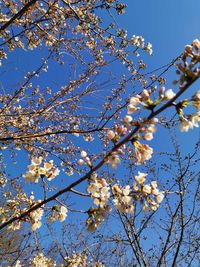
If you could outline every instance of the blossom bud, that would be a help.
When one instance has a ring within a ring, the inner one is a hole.
[[[192,53],[192,46],[190,45],[186,45],[185,48],[185,52],[186,52],[190,54]]]
[[[138,196],[140,195],[134,195],[133,198],[135,201],[138,201],[140,197]]]
[[[115,135],[114,131],[110,130],[107,132],[107,133],[106,137],[110,140],[114,139]]]
[[[173,98],[176,94],[174,93],[172,89],[169,89],[165,92],[164,96],[165,100],[169,100]]]
[[[145,140],[149,141],[153,139],[153,134],[149,132],[150,133],[146,133],[143,138]]]
[[[118,129],[118,131],[119,135],[124,136],[127,132],[127,128],[123,126],[120,126]]]
[[[193,44],[193,47],[197,50],[199,50],[200,48],[200,41],[197,39],[195,39],[192,44]]]
[[[130,104],[127,106],[128,114],[131,114],[140,108],[134,106],[133,104]]]
[[[118,126],[115,122],[114,124],[114,130],[115,132],[118,128]]]
[[[129,123],[134,119],[131,117],[132,116],[127,115],[124,117],[124,122]]]
[[[89,157],[86,157],[85,159],[88,166],[91,167],[92,165],[92,164]]]
[[[161,194],[157,195],[155,199],[156,199],[156,202],[160,204],[164,198],[164,196],[161,192]]]
[[[83,149],[81,152],[81,157],[84,158],[88,155],[87,154]]]
[[[151,120],[152,121],[150,122],[155,124],[159,122],[159,119],[158,118],[154,118]]]
[[[159,95],[160,97],[164,94],[165,90],[165,87],[161,87],[159,91]]]
[[[136,95],[136,96],[130,98],[130,104],[134,106],[135,106],[141,103],[140,98],[141,100],[141,96],[140,95]]]
[[[79,159],[77,163],[79,164],[77,165],[81,165],[80,166],[84,164],[84,160],[83,159]]]
[[[144,193],[150,194],[151,192],[151,187],[148,185],[144,185],[143,190]]]
[[[146,100],[148,100],[150,95],[149,94],[149,93],[145,88],[142,92],[142,97]]]
[[[146,127],[142,127],[140,130],[141,133],[145,133],[146,131]]]

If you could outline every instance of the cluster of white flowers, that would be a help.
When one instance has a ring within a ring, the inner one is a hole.
[[[35,210],[29,213],[31,214],[29,214],[31,225],[31,230],[34,231],[39,228],[41,227],[42,223],[41,221],[43,214],[44,211],[43,208],[39,208]],[[34,202],[34,205],[40,203],[40,201],[36,201],[38,202]]]
[[[164,94],[164,99],[166,100],[170,100],[176,95],[173,91],[172,89],[168,89]]]
[[[153,181],[149,184],[144,184],[144,183],[146,179],[147,173],[144,173],[138,172],[138,175],[134,177],[136,182],[133,184],[134,194],[134,199],[137,200],[142,200],[143,202],[143,211],[146,211],[151,210],[156,211],[160,205],[164,197],[164,194],[158,190],[156,181]]]
[[[63,206],[61,206],[60,209],[57,214],[57,217],[60,222],[62,222],[66,219],[68,210],[67,207]]]
[[[131,189],[129,185],[128,185],[123,188],[118,184],[116,184],[112,186],[112,191],[114,198],[114,200],[113,201],[115,206],[119,211],[128,213],[132,213],[134,209],[133,203],[133,199],[131,195],[132,190]]]
[[[28,170],[25,175],[23,175],[27,182],[31,182],[38,183],[40,177],[42,176],[46,176],[48,178],[46,179],[50,181],[53,179],[57,176],[59,175],[60,171],[59,169],[54,167],[53,160],[44,163],[43,167],[40,166],[42,162],[43,158],[41,157],[36,157],[31,160],[31,165],[28,166]]]
[[[79,159],[77,163],[78,165],[82,165],[86,164],[91,167],[91,163],[90,159],[87,155],[87,152],[83,150],[81,152],[81,159]]]
[[[153,134],[156,132],[157,128],[155,124],[159,121],[157,120],[159,119],[155,118],[151,121],[150,121],[148,125],[143,127],[138,131],[143,134],[142,138],[145,140],[149,141],[153,139]]]
[[[113,201],[116,208],[120,211],[126,213],[131,213],[135,210],[134,209],[133,201],[137,201],[139,200],[142,204],[143,202],[143,209],[144,211],[151,210],[156,211],[160,205],[164,197],[164,194],[158,190],[157,183],[156,181],[152,181],[149,185],[144,183],[146,179],[147,173],[144,173],[138,172],[138,175],[135,176],[135,184],[134,182],[132,189],[128,184],[124,187],[122,187],[118,184],[113,185],[112,188],[113,197],[114,197]]]
[[[68,264],[65,266],[72,267],[76,267],[80,266],[81,267],[86,267],[87,265],[87,261],[86,263],[87,257],[86,255],[82,255],[77,253],[73,253],[71,256],[65,257],[66,264]]]
[[[67,267],[88,267],[86,266],[95,267],[104,267],[104,265],[103,264],[99,262],[95,262],[95,264],[92,260],[88,262],[87,261],[87,256],[86,254],[73,252],[72,255],[68,256],[64,258],[65,262],[64,264],[58,264],[50,258],[44,256],[44,254],[40,252],[31,259],[28,266],[35,267]],[[16,260],[18,261],[13,265],[11,266],[16,267],[23,267],[27,266],[20,262],[20,260]],[[9,266],[7,267],[12,267],[10,266]]]
[[[200,40],[196,39],[194,40],[193,41],[192,45],[186,45],[185,47],[184,54],[186,54],[188,56],[193,57],[196,52],[199,52],[200,48]],[[193,49],[194,47],[195,51],[194,53]]]
[[[139,36],[133,35],[131,39],[131,41],[132,45],[133,45],[143,48],[145,44],[144,39],[142,36]]]
[[[191,119],[186,119],[185,117],[181,117],[180,119],[181,123],[180,122],[179,128],[181,132],[187,132],[195,127],[199,127],[199,125],[198,125],[200,121],[200,111],[196,113],[191,115],[190,118]]]
[[[128,124],[132,121],[132,117],[130,116],[125,116],[124,120],[123,121],[126,125],[126,126],[122,125],[120,125],[114,124],[114,130],[108,130],[106,134],[106,143],[104,144],[108,145],[109,144],[109,140],[112,140],[114,142],[118,141],[120,137],[121,136],[125,136],[127,132],[128,128],[126,127],[127,125]]]
[[[7,183],[7,179],[4,177],[0,177],[0,187],[4,188],[5,187]]]
[[[91,207],[88,212],[88,216],[89,216],[87,220],[86,221],[87,230],[90,232],[92,232],[98,228],[100,224],[104,221],[111,209],[107,204],[104,208],[99,208],[101,207],[95,208]]]
[[[107,159],[107,163],[108,163],[114,168],[116,168],[117,164],[119,164],[121,161],[119,155],[115,152],[111,153],[111,154]]]
[[[135,111],[141,109],[137,106],[143,104],[142,101],[142,97],[140,95],[136,95],[136,96],[130,98],[129,103],[128,107],[127,105],[128,114],[131,114],[135,112]]]
[[[200,90],[198,90],[192,97],[191,99],[192,103],[192,105],[196,108],[198,109],[196,110],[200,110]]]
[[[11,230],[15,231],[20,229],[21,227],[21,221],[16,221],[12,223],[8,226],[9,231],[10,230]]]
[[[131,44],[133,45],[141,48],[145,51],[151,55],[152,55],[153,51],[152,48],[152,44],[148,42],[145,46],[145,43],[144,38],[141,36],[137,36],[133,35],[131,39]]]
[[[179,113],[180,122],[181,122],[179,127],[181,132],[186,132],[195,127],[199,127],[200,117],[200,90],[198,90],[191,98],[190,100],[186,100],[186,105],[184,105]],[[196,65],[196,63],[199,64],[200,58],[200,53],[199,55],[200,49],[200,40],[196,39],[195,39],[192,44],[193,45],[186,45],[185,48],[183,56],[185,61],[188,56],[191,60],[190,64],[187,63],[187,66],[184,62],[185,65],[178,65],[179,71],[181,74],[182,84],[184,84],[184,82],[187,82],[188,74],[191,79],[194,79],[199,73],[199,68],[192,69],[190,68]],[[190,103],[197,109],[196,113],[191,114],[186,118],[183,114],[183,113],[182,109],[187,106],[188,103]],[[187,75],[184,74],[187,73]]]
[[[144,48],[143,50],[145,51],[150,55],[154,54],[153,53],[152,45],[149,41]]]
[[[10,212],[12,209],[13,215],[12,213],[13,217],[18,217],[24,212],[28,210],[36,205],[41,202],[40,200],[34,201],[34,196],[32,192],[30,196],[31,197],[27,197],[25,193],[20,193],[22,194],[17,194],[13,199],[9,199],[6,201],[8,209],[4,209],[4,217],[3,221],[5,221],[9,218],[7,218],[7,212],[9,217],[10,217]],[[40,228],[42,224],[41,222],[42,216],[44,211],[43,206],[31,212],[30,213],[24,220],[25,221],[30,221],[31,225],[31,230],[34,231],[39,228]],[[9,229],[14,230],[19,230],[21,226],[21,225],[22,220],[24,219],[16,221],[9,225]]]
[[[56,266],[55,262],[54,262],[50,259],[44,256],[43,253],[40,253],[38,254],[32,259],[31,264],[32,267],[54,267]]]
[[[20,260],[17,260],[17,261],[13,267],[22,267]],[[10,266],[9,265],[9,267],[10,267]]]
[[[94,182],[90,183],[87,189],[87,190],[91,195],[92,198],[94,198],[94,202],[93,203],[101,208],[104,208],[106,205],[108,201],[110,196],[110,191],[109,193],[110,188],[109,188],[108,184],[104,178],[99,178],[101,179],[95,179]]]
[[[39,253],[33,257],[30,261],[28,266],[35,267],[56,267],[56,263],[51,260],[51,259],[44,256],[43,253]],[[24,267],[26,266],[19,261],[21,260],[17,260],[17,261],[13,267]],[[8,267],[10,267],[9,265]]]
[[[150,146],[146,144],[142,144],[138,141],[134,141],[133,143],[135,150],[136,164],[138,165],[143,164],[152,157],[153,151],[153,150]]]
[[[131,114],[137,110],[140,109],[139,105],[143,106],[148,106],[148,101],[152,102],[149,100],[151,92],[144,90],[141,94],[130,98],[129,103],[127,107],[127,111],[128,115],[125,116],[121,123],[125,124],[120,126],[115,123],[113,131],[112,129],[107,131],[105,144],[108,145],[110,140],[114,142],[114,143],[119,140],[120,136],[124,136],[127,132],[131,130],[131,127],[135,125],[132,117],[128,114]],[[136,164],[138,165],[143,164],[152,157],[153,151],[151,147],[146,144],[142,144],[137,140],[140,138],[149,141],[153,139],[153,135],[156,131],[156,124],[159,120],[155,118],[150,121],[146,123],[148,125],[145,125],[139,129],[139,134],[136,139],[133,143],[135,150]],[[124,148],[126,147],[121,147],[120,149],[112,153],[107,157],[106,162],[110,164],[114,169],[120,163],[120,159],[119,155],[124,155]],[[169,93],[170,95],[171,91],[169,91],[166,97],[170,98]]]
[[[112,130],[108,130],[106,136],[107,139],[112,140],[114,139],[116,135],[114,131]]]
[[[66,219],[68,211],[67,207],[63,205],[59,206],[61,207],[55,206],[52,208],[52,213],[50,217],[49,216],[49,221],[54,222],[56,219],[60,221],[61,222],[62,222]]]
[[[198,111],[190,115],[188,119],[186,118],[181,114],[180,116],[180,120],[181,122],[179,126],[181,132],[187,132],[195,127],[199,127],[200,117],[200,91],[197,91],[195,95],[192,96],[191,101],[192,104],[197,110]]]

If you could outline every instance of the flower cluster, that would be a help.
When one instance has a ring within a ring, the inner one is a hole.
[[[86,267],[87,265],[87,261],[86,263],[87,257],[86,255],[82,255],[77,253],[73,253],[71,256],[65,257],[65,260],[68,267],[77,267],[75,266]]]
[[[22,267],[20,260],[17,260],[14,266],[15,267]]]
[[[139,95],[137,95],[135,96],[130,98],[129,103],[128,107],[127,105],[128,114],[131,114],[137,110],[141,109],[137,106],[143,104],[142,99],[143,98]]]
[[[133,184],[134,194],[134,199],[137,200],[142,200],[143,204],[143,211],[146,211],[151,210],[156,211],[160,205],[164,197],[164,194],[158,190],[156,181],[153,181],[149,184],[144,184],[147,174],[145,173],[138,172],[138,175],[134,177],[136,182]]]
[[[32,259],[31,264],[32,267],[54,267],[56,266],[55,262],[54,262],[50,259],[44,256],[43,253],[40,253],[38,254]]]
[[[41,208],[37,208],[36,210],[32,211],[29,215],[31,223],[31,230],[34,231],[39,228],[40,228],[42,224],[41,221],[44,210]],[[39,202],[40,201],[36,202],[33,204],[38,204]]]
[[[88,260],[86,253],[79,253],[73,252],[72,255],[68,256],[64,258],[65,263],[63,264],[58,264],[50,258],[47,257],[42,253],[41,252],[37,254],[29,261],[29,265],[27,266],[40,267],[66,267],[64,266],[71,267],[88,267],[86,266],[95,267],[104,267],[104,265],[100,262],[95,262],[94,264],[93,260],[86,261]],[[18,261],[12,266],[15,267],[24,267],[28,265],[24,265],[20,260],[16,260]]]
[[[121,161],[119,156],[116,152],[112,152],[110,156],[108,156],[107,161],[113,168],[116,168],[117,164],[119,164]]]
[[[134,209],[133,203],[133,199],[131,195],[132,190],[131,189],[129,185],[128,185],[123,188],[118,184],[116,184],[112,186],[112,191],[114,198],[114,200],[113,201],[115,206],[119,211],[128,213],[132,213]]]
[[[63,206],[61,206],[59,211],[57,215],[58,220],[61,222],[62,222],[66,219],[68,210],[67,207]]]
[[[7,183],[7,179],[4,177],[0,177],[0,187],[4,188],[5,187]]]
[[[61,222],[62,222],[66,219],[68,211],[67,207],[62,205],[60,207],[56,206],[53,206],[52,211],[51,217],[49,217],[49,221],[54,222],[56,219],[60,221]]]
[[[92,165],[90,159],[88,156],[86,151],[82,150],[80,154],[81,154],[81,159],[78,160],[77,164],[80,165],[84,165],[86,163],[90,168]]]
[[[195,127],[199,127],[199,125],[198,125],[200,121],[200,111],[198,111],[198,112],[191,115],[190,115],[189,119],[186,118],[182,116],[180,118],[181,124],[180,122],[179,128],[181,132],[188,132],[189,130],[194,128]]]
[[[131,120],[132,122],[132,117],[130,116],[126,116],[123,122],[127,125],[123,126],[125,125],[119,125],[115,123],[113,129],[114,130],[107,130],[106,135],[106,140],[105,145],[108,145],[110,140],[114,143],[118,141],[120,137],[121,137],[125,136],[128,130],[128,128],[130,128],[128,124]]]
[[[149,145],[140,143],[139,141],[134,141],[133,143],[135,150],[136,164],[138,165],[143,164],[152,157],[153,151],[153,150]]]
[[[197,67],[200,61],[200,40],[196,39],[191,43],[193,44],[189,45],[186,45],[181,59],[183,61],[176,65],[178,70],[177,69],[177,74],[180,75],[180,76],[179,80],[176,80],[172,83],[176,84],[179,83],[180,88],[181,87],[183,87],[187,84],[189,84],[197,78],[199,77],[199,68]]]
[[[44,256],[43,253],[40,252],[31,259],[28,266],[36,267],[54,267],[58,266],[53,260]],[[24,267],[28,265],[26,265],[22,264],[19,259],[18,261],[17,259],[17,261],[13,267]],[[64,265],[58,265],[61,267]]]
[[[185,100],[180,102],[179,105],[178,113],[179,117],[181,124],[180,122],[179,128],[181,132],[187,132],[195,127],[199,127],[200,117],[200,91],[197,91],[191,98],[190,103],[191,101],[192,105],[198,110],[196,112],[187,116],[187,119],[184,115],[183,112],[183,108],[187,106],[189,102],[189,100]]]
[[[159,121],[157,120],[159,119],[155,118],[154,119],[150,121],[147,125],[144,125],[139,131],[141,135],[142,133],[142,138],[145,140],[149,141],[153,139],[153,134],[156,132],[157,128],[155,124]]]
[[[192,97],[191,99],[192,103],[192,105],[196,108],[198,109],[196,110],[200,110],[200,90],[198,90]]]
[[[193,58],[193,57],[198,55],[198,53],[200,50],[200,40],[196,39],[194,40],[193,41],[192,45],[186,45],[185,47],[184,54],[185,56]]]
[[[38,183],[40,177],[42,176],[46,176],[48,178],[46,179],[50,181],[53,179],[57,176],[59,175],[60,171],[57,167],[56,169],[53,163],[53,160],[48,161],[50,162],[45,162],[42,168],[41,165],[43,158],[41,157],[36,157],[31,160],[31,165],[28,166],[28,170],[25,175],[23,175],[27,182],[31,182]]]
[[[13,217],[18,217],[24,212],[28,210],[41,202],[40,200],[34,201],[34,196],[32,192],[30,196],[31,197],[27,197],[25,193],[20,193],[22,194],[17,194],[13,199],[9,199],[6,201],[8,209],[4,209],[3,212],[4,212],[4,216],[2,219],[0,218],[3,222],[7,220],[9,215],[10,218],[10,212],[12,209],[13,215]],[[35,231],[36,229],[40,228],[42,224],[41,221],[44,210],[44,206],[41,207],[36,209],[29,213],[26,218],[16,221],[9,225],[9,229],[14,230],[19,230],[21,226],[21,221],[29,221],[31,225],[31,231]]]
[[[133,45],[141,48],[149,54],[152,55],[153,51],[152,48],[152,44],[148,42],[145,46],[144,38],[141,36],[137,36],[133,35],[131,39],[131,44]]]
[[[168,101],[172,99],[176,94],[172,89],[169,89],[165,91],[165,87],[164,86],[160,88],[159,91],[159,100],[160,100],[159,102],[164,100]]]
[[[143,211],[151,210],[156,211],[160,205],[164,197],[164,194],[158,190],[157,183],[156,181],[152,181],[149,185],[144,183],[146,179],[147,173],[144,173],[138,172],[138,175],[135,176],[135,183],[134,183],[132,188],[128,185],[127,184],[124,188],[118,184],[113,185],[112,188],[113,197],[114,197],[113,201],[116,208],[120,211],[126,213],[131,213],[135,210],[134,209],[133,201],[138,201],[139,199],[142,204],[143,202]]]
[[[93,203],[101,208],[104,208],[106,205],[109,199],[110,195],[109,190],[110,190],[108,184],[105,179],[101,178],[102,179],[95,179],[94,182],[90,183],[90,184],[87,189],[87,190],[91,195],[92,198],[94,198],[94,202]]]
[[[101,207],[95,208],[91,207],[88,211],[88,216],[89,216],[87,220],[86,221],[87,230],[90,232],[92,232],[96,230],[103,221],[104,221],[111,209],[110,208],[107,204],[104,208],[99,208]]]

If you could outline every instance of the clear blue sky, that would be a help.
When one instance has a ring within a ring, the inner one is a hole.
[[[130,0],[124,2],[126,2],[128,6],[125,16],[121,17],[123,21],[123,25],[128,29],[129,34],[133,34],[142,35],[153,44],[154,50],[154,61],[156,64],[168,62],[173,57],[180,53],[185,45],[191,43],[192,40],[200,37],[200,17],[199,13],[200,9],[200,0],[170,0],[166,1],[154,0],[142,0],[138,1]]]

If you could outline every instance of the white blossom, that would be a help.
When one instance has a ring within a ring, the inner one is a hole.
[[[86,151],[82,150],[81,153],[81,157],[83,158],[87,157],[87,155]]]
[[[59,212],[57,213],[57,217],[60,222],[62,222],[66,219],[68,210],[67,207],[63,206],[61,206]]]
[[[194,126],[192,122],[192,121],[185,119],[187,118],[182,118],[181,122],[179,126],[180,131],[183,132],[187,132],[191,129],[193,129],[193,125]]]
[[[143,184],[145,180],[147,175],[149,174],[145,173],[138,172],[138,175],[136,176],[135,177],[136,182],[140,184]]]
[[[176,95],[173,91],[172,89],[168,89],[164,94],[164,99],[166,100],[170,100]]]

